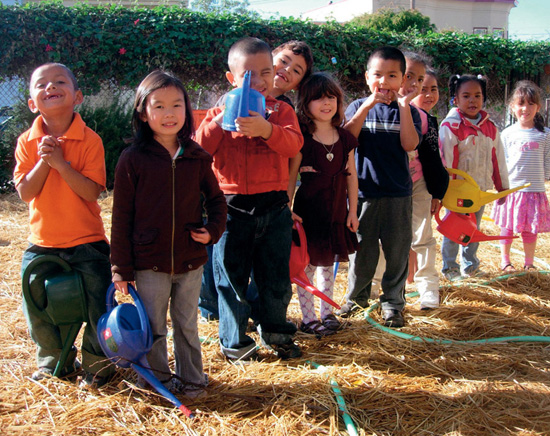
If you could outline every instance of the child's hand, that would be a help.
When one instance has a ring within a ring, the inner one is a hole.
[[[414,87],[412,91],[405,95],[402,95],[396,92],[395,93],[396,99],[401,106],[409,105],[412,100],[418,95],[418,88]]]
[[[207,229],[203,227],[198,229],[190,230],[190,232],[191,236],[194,241],[200,243],[207,245],[212,239],[210,233],[206,230]]]
[[[260,137],[266,140],[271,136],[272,130],[272,126],[270,122],[265,119],[263,115],[253,111],[249,111],[249,117],[239,117],[235,120],[235,124],[238,132],[246,136],[251,137]]]
[[[378,87],[375,87],[374,91],[367,99],[363,104],[371,108],[375,106],[378,103],[389,105],[392,101],[392,92],[388,90],[381,91]]]
[[[61,147],[61,140],[52,136],[44,136],[40,142],[38,146],[38,153],[39,157],[51,167],[54,168],[59,168],[61,164],[65,164],[63,157],[63,151]]]
[[[131,284],[135,289],[135,282],[133,281],[127,282],[129,281],[115,281],[114,283],[115,289],[125,295],[128,295],[128,284]]]
[[[358,229],[359,225],[359,223],[357,215],[352,213],[348,213],[347,221],[346,224],[349,230],[355,233]]]
[[[442,206],[441,201],[438,199],[432,198],[431,203],[431,215],[433,216],[439,213],[440,210]]]
[[[302,218],[293,212],[292,213],[292,218],[293,222],[296,221],[300,223],[304,223],[303,222]]]

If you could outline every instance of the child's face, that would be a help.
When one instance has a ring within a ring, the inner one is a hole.
[[[379,92],[383,94],[392,94],[392,92],[398,92],[402,85],[404,80],[400,62],[396,60],[377,58],[371,60],[369,68],[365,75],[367,84],[372,93]]]
[[[278,96],[292,90],[297,89],[307,70],[307,65],[303,55],[297,55],[290,49],[283,49],[274,56],[273,60],[275,73],[273,91]]]
[[[536,104],[525,99],[521,100],[523,101],[515,100],[514,103],[510,106],[516,118],[521,125],[531,127],[534,125],[534,118],[540,109],[540,106]]]
[[[154,91],[148,96],[144,111],[141,115],[141,120],[148,123],[157,141],[164,144],[164,138],[168,141],[173,141],[185,123],[186,115],[185,99],[181,90],[175,87],[169,87],[165,88],[160,88]]]
[[[425,79],[426,70],[425,66],[421,63],[413,61],[406,59],[406,69],[405,78],[402,86],[400,90],[400,95],[407,95],[412,93],[417,94],[420,90]]]
[[[308,109],[313,118],[314,121],[327,122],[331,122],[338,109],[338,102],[337,97],[333,96],[325,95],[318,99],[310,101],[308,105]]]
[[[481,85],[475,81],[468,81],[461,85],[455,97],[455,103],[457,107],[467,118],[474,119],[476,118],[483,106],[483,95]]]
[[[439,93],[438,86],[436,78],[432,75],[426,75],[419,94],[413,101],[414,104],[427,112],[428,112],[436,105],[439,100]]]
[[[56,115],[67,112],[72,114],[74,107],[82,102],[83,96],[81,90],[76,90],[72,80],[66,69],[60,66],[52,65],[47,65],[36,69],[31,77],[30,88],[30,98],[28,101],[28,106],[33,113],[39,112],[43,115],[48,116]]]
[[[269,95],[273,87],[274,71],[272,58],[270,53],[257,53],[257,54],[241,56],[240,58],[236,59],[232,68],[226,75],[227,78],[232,85],[238,88],[242,87],[243,82],[246,71],[251,70],[251,88],[257,90],[265,97]]]

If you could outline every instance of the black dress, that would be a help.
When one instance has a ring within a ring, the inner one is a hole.
[[[336,261],[348,261],[348,255],[358,250],[357,236],[347,228],[346,223],[348,213],[347,198],[347,177],[349,173],[346,169],[349,153],[357,147],[358,143],[356,138],[344,129],[338,128],[339,138],[332,149],[333,158],[330,162],[327,158],[327,151],[322,144],[313,139],[311,134],[304,134],[304,144],[302,150],[302,160],[299,168],[301,183],[296,193],[293,209],[295,213],[303,219],[303,225],[306,233],[311,264],[315,266],[331,266]]]

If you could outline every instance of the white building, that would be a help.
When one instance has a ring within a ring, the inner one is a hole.
[[[495,33],[507,38],[508,30],[508,19],[510,11],[516,5],[519,0],[332,0],[326,5],[304,13],[301,17],[310,19],[316,22],[323,22],[332,19],[341,22],[347,22],[357,16],[367,13],[372,14],[383,8],[388,8],[396,10],[414,8],[424,15],[428,16],[438,31],[449,30],[457,30],[469,33]]]

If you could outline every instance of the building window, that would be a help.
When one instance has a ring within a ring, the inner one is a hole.
[[[501,38],[505,38],[505,30],[502,28],[493,28],[493,34],[498,37]]]
[[[488,28],[484,27],[474,27],[473,32],[473,34],[480,35],[486,35],[488,32]]]

